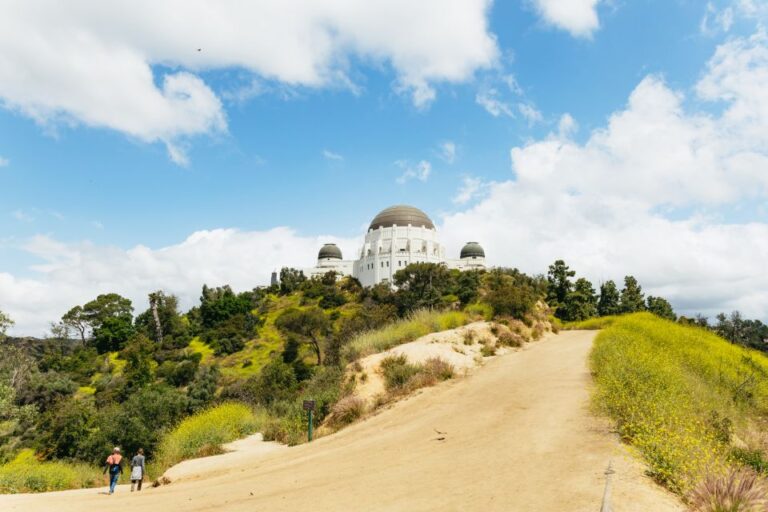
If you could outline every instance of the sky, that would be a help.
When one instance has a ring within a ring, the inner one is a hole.
[[[712,315],[739,309],[746,317],[768,318],[768,0],[420,0],[299,0],[269,1],[135,0],[129,9],[115,0],[7,0],[0,2],[0,308],[16,321],[11,334],[41,335],[71,307],[110,291],[132,298],[138,313],[147,307],[147,293],[159,289],[178,295],[184,308],[196,304],[203,283],[245,290],[268,283],[271,272],[285,266],[312,267],[322,242],[335,242],[352,258],[372,217],[390,204],[413,204],[431,215],[451,257],[470,239],[484,245],[489,263],[539,274],[560,257],[594,284],[636,275],[647,294],[666,296],[679,313]]]

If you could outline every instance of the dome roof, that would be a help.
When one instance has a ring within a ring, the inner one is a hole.
[[[404,205],[396,205],[387,208],[378,213],[369,226],[369,230],[374,230],[380,227],[404,226],[425,227],[429,229],[435,229],[434,225],[428,216],[422,211],[415,207]]]
[[[476,242],[467,242],[461,250],[460,257],[462,259],[467,258],[486,257],[483,248]]]
[[[342,253],[340,249],[335,245],[337,244],[328,243],[323,245],[318,254],[318,259],[325,259],[329,258],[342,260]]]

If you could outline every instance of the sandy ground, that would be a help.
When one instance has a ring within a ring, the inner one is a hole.
[[[490,331],[490,322],[475,322],[465,326],[454,329],[428,334],[414,341],[400,345],[386,351],[368,356],[359,360],[357,364],[360,370],[355,372],[356,380],[355,394],[371,403],[376,396],[385,392],[384,381],[379,369],[381,361],[390,355],[405,355],[410,363],[423,363],[428,359],[438,357],[453,365],[457,376],[464,376],[477,367],[482,365],[488,360],[481,355],[482,341],[487,340],[495,343],[496,338]],[[468,331],[472,333],[473,342],[468,345],[464,343],[465,335]],[[497,354],[502,355],[515,349],[499,348]],[[360,379],[364,375],[366,379]]]
[[[132,494],[122,490],[109,498],[93,490],[0,497],[0,511],[35,511],[79,512],[118,507],[146,511],[291,511],[302,510],[343,511],[599,511],[605,483],[604,470],[613,461],[613,511],[654,512],[682,510],[675,499],[653,484],[600,420],[593,418],[587,409],[590,380],[585,361],[595,333],[571,331],[531,344],[528,349],[494,359],[468,377],[427,389],[360,423],[310,444],[253,456],[207,475]]]

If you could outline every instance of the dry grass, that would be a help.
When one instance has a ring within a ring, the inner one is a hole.
[[[349,424],[360,418],[365,414],[366,408],[366,401],[355,395],[349,395],[342,398],[332,407],[329,421],[334,427],[339,428]]]
[[[768,509],[768,490],[765,485],[754,472],[745,470],[733,470],[723,475],[708,475],[694,490],[689,497],[691,508],[694,512],[763,512]]]

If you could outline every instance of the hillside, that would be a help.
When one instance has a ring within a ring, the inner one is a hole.
[[[591,358],[591,366],[596,378],[595,404],[614,419],[621,437],[635,447],[649,465],[649,472],[658,482],[695,503],[706,487],[724,489],[730,484],[737,488],[740,482],[751,482],[746,489],[754,488],[757,497],[767,498],[765,477],[768,473],[768,358],[763,353],[733,344],[702,328],[677,324],[645,312],[616,318],[598,335]]]
[[[611,460],[616,471],[613,480],[613,503],[616,511],[680,510],[675,501],[653,485],[602,422],[593,418],[588,411],[590,376],[585,362],[595,333],[571,331],[527,346],[524,350],[496,358],[469,377],[430,388],[362,422],[318,441],[234,463],[228,471],[145,491],[140,496],[124,492],[108,498],[90,490],[41,495],[1,496],[2,510],[31,512],[51,510],[70,512],[102,509],[109,499],[109,506],[138,508],[150,512],[182,507],[190,511],[298,510],[308,508],[323,510],[485,510],[598,511],[605,483],[604,470]]]

